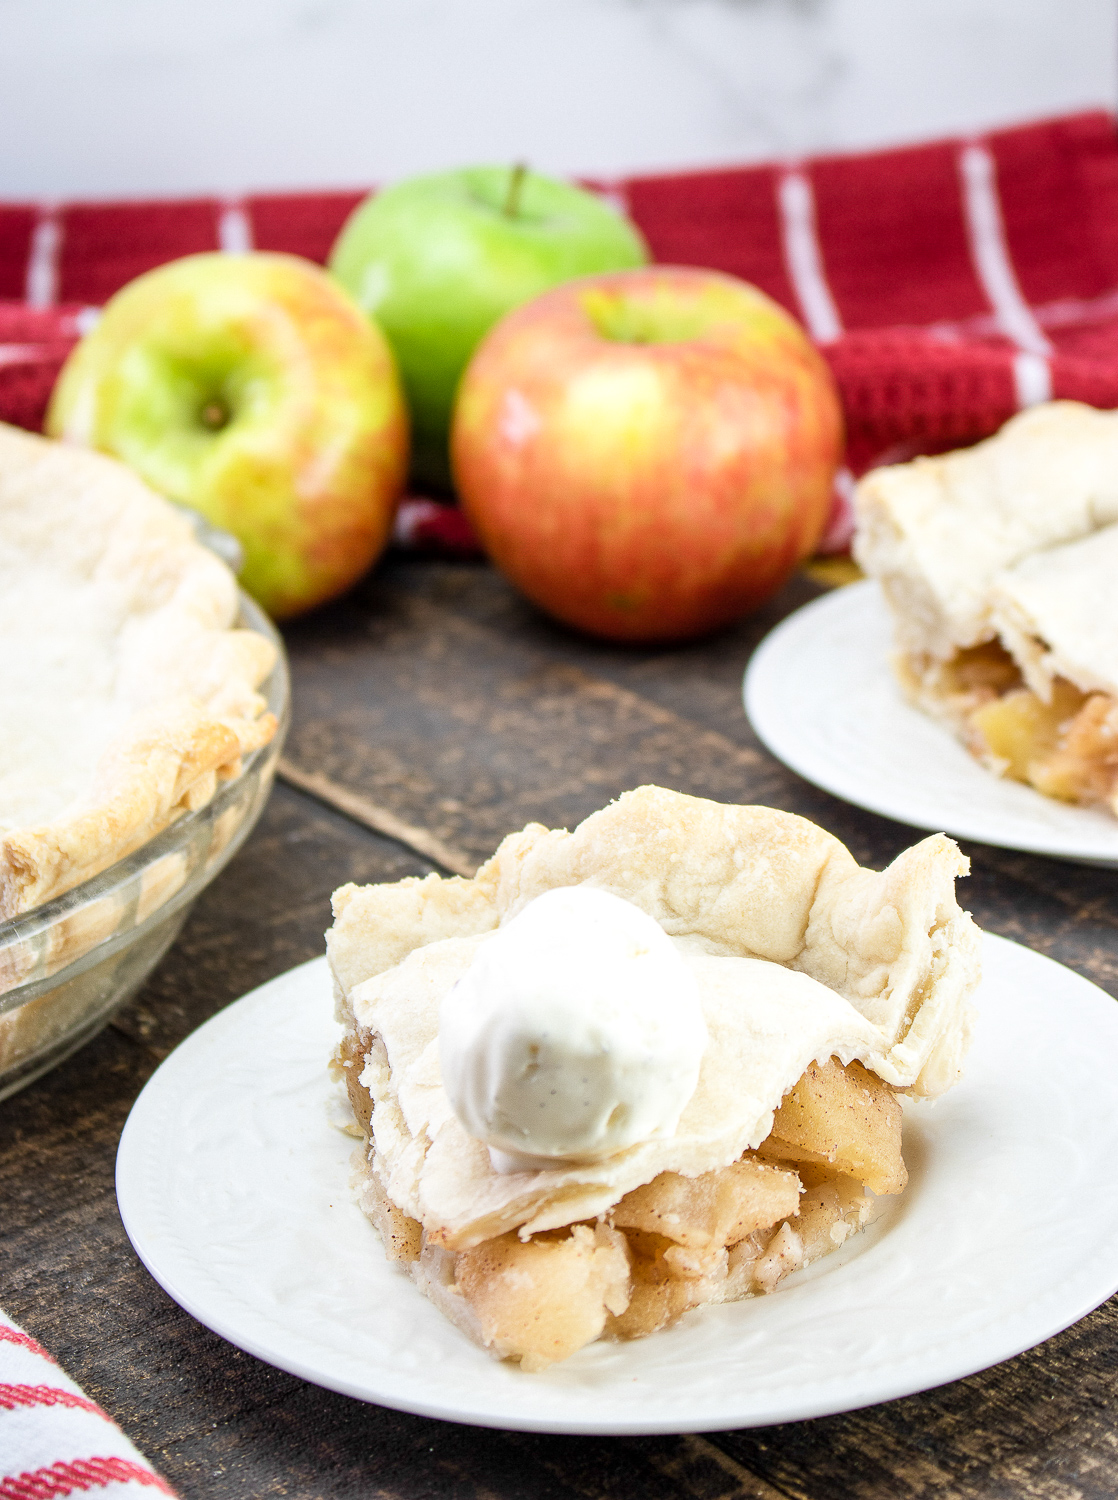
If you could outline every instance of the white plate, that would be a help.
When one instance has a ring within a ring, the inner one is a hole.
[[[767,636],[753,656],[744,683],[745,708],[755,732],[773,754],[805,779],[853,804],[912,825],[994,845],[1107,866],[1118,865],[1118,820],[1106,812],[1059,803],[1022,784],[997,777],[983,768],[943,726],[904,701],[890,671],[891,628],[877,584],[869,581],[841,588],[795,612]]]
[[[385,1260],[377,1235],[351,1200],[348,1162],[354,1143],[326,1122],[324,1061],[335,1037],[324,958],[293,970],[231,1005],[190,1036],[160,1067],[136,1102],[123,1133],[117,1161],[117,1195],[127,1233],[151,1274],[185,1310],[240,1347],[297,1376],[355,1397],[419,1414],[488,1426],[567,1433],[627,1434],[708,1430],[775,1423],[843,1411],[936,1386],[1001,1361],[1067,1327],[1118,1289],[1118,1113],[1113,1106],[1113,1079],[1118,1068],[1118,1005],[1093,985],[1053,962],[1001,939],[987,937],[978,1036],[963,1083],[935,1105],[906,1109],[905,1152],[912,1180],[904,1196],[878,1224],[768,1297],[693,1312],[673,1329],[630,1344],[598,1343],[538,1376],[492,1360],[470,1343]]]

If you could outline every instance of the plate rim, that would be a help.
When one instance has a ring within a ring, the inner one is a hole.
[[[329,970],[323,955],[275,977],[225,1007],[187,1037],[156,1070],[133,1105],[121,1137],[116,1166],[118,1206],[130,1242],[149,1274],[180,1307],[211,1331],[264,1362],[304,1380],[355,1399],[420,1416],[488,1428],[569,1435],[634,1436],[728,1430],[835,1415],[930,1390],[981,1371],[1036,1346],[1080,1320],[1118,1290],[1118,1257],[1111,1263],[1101,1242],[1085,1264],[1107,1257],[1110,1269],[1068,1304],[1003,1345],[993,1358],[958,1357],[949,1339],[932,1355],[927,1378],[914,1383],[902,1377],[902,1389],[881,1361],[854,1375],[846,1394],[824,1402],[798,1395],[754,1412],[724,1409],[677,1418],[629,1419],[614,1414],[605,1420],[517,1412],[437,1398],[391,1388],[394,1377],[361,1383],[324,1370],[299,1353],[287,1354],[275,1341],[238,1328],[235,1316],[206,1307],[205,1295],[179,1283],[175,1267],[160,1264],[157,1245],[146,1244],[131,1207],[129,1176],[145,1158],[142,1140],[144,1116],[157,1093],[189,1062],[191,1053],[213,1041],[219,1030],[231,1026],[246,1013],[237,1007],[270,1003],[286,986],[317,984]],[[983,940],[1071,978],[1094,1003],[1116,1004],[1106,992],[1071,969],[1008,939],[985,933]],[[422,1295],[402,1276],[399,1284],[412,1296]],[[553,1404],[561,1406],[565,1392],[552,1390]]]
[[[928,832],[943,832],[984,846],[1012,850],[1104,869],[1118,868],[1118,818],[1115,822],[1113,854],[1084,850],[1069,839],[1016,835],[1010,830],[995,837],[989,830],[977,832],[965,819],[949,816],[942,821],[906,807],[902,796],[869,795],[843,775],[840,762],[830,776],[817,760],[800,754],[793,736],[784,734],[768,712],[765,701],[769,690],[768,676],[787,653],[791,639],[804,629],[806,620],[832,614],[853,614],[872,597],[880,602],[880,585],[869,578],[836,588],[794,610],[768,632],[755,649],[743,674],[742,699],[747,721],[767,751],[801,778],[832,796],[871,813]],[[957,748],[958,742],[948,729],[928,716],[925,722],[944,737],[945,742]],[[884,651],[880,663],[881,682],[893,683]],[[1020,786],[1051,809],[1054,801],[1032,788]],[[897,695],[898,706],[913,710]],[[1068,811],[1092,811],[1068,805]]]

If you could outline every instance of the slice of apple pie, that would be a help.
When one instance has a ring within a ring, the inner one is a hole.
[[[895,621],[895,670],[908,697],[927,712],[946,721],[986,767],[1064,801],[1118,810],[1118,500],[1118,412],[1102,412],[1071,402],[1054,402],[1019,414],[995,436],[970,449],[871,472],[858,486],[855,556],[866,572],[879,579]]]
[[[979,933],[955,900],[954,881],[968,866],[951,840],[935,835],[903,853],[883,874],[861,868],[841,842],[798,816],[759,807],[728,806],[644,786],[593,815],[571,833],[532,825],[506,839],[474,879],[429,877],[336,892],[328,948],[345,1035],[333,1060],[364,1144],[355,1156],[359,1203],[379,1230],[387,1253],[460,1328],[493,1354],[538,1371],[598,1338],[636,1338],[670,1325],[689,1309],[771,1291],[785,1275],[838,1246],[869,1222],[880,1199],[905,1188],[899,1093],[934,1097],[955,1083],[969,1041]]]

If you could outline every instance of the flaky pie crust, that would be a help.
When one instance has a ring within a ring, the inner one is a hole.
[[[6,708],[0,726],[0,920],[23,914],[100,872],[154,836],[182,813],[206,804],[219,780],[237,774],[242,756],[268,742],[278,727],[257,690],[275,663],[275,647],[258,632],[234,628],[238,607],[236,582],[226,566],[197,542],[187,521],[118,461],[0,424],[0,691]]]

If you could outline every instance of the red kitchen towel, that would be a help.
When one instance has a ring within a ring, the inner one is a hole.
[[[141,1492],[174,1496],[174,1491],[146,1462],[108,1415],[65,1375],[46,1351],[0,1311],[0,1500],[42,1500],[81,1495],[112,1497],[138,1496]]]
[[[1110,114],[1091,112],[969,138],[881,152],[591,183],[633,215],[660,261],[714,267],[754,281],[803,321],[836,374],[847,414],[850,468],[857,474],[876,461],[965,444],[996,430],[1016,409],[1055,396],[1118,407],[1118,134]],[[0,334],[0,418],[38,426],[55,375],[85,316],[137,273],[179,255],[212,248],[288,250],[321,262],[360,192],[333,192],[131,203],[0,204]],[[441,537],[438,511],[404,507],[400,532],[414,541]],[[443,541],[460,546],[469,535],[455,516]],[[829,541],[842,546],[847,519],[839,513]]]

